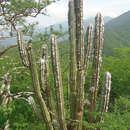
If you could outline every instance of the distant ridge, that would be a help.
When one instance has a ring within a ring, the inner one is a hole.
[[[59,25],[62,25],[64,31],[65,29],[65,31],[68,30],[68,22],[66,21],[56,24],[53,25],[53,26],[57,31],[59,29]],[[93,25],[95,20],[94,17],[89,17],[88,19],[84,19],[84,29],[86,29],[88,25],[88,24],[92,23]],[[105,24],[109,22],[112,18],[108,16],[105,16],[104,18],[104,22]],[[47,27],[48,29],[51,27]]]
[[[109,21],[106,25],[108,27],[117,27],[126,25],[127,27],[127,24],[130,24],[130,11],[125,12],[124,14],[122,14],[118,17]]]
[[[104,53],[108,55],[111,54],[112,54],[113,50],[113,48],[128,47],[130,47],[130,11],[127,11],[127,12],[123,14],[118,17],[111,20],[105,25],[104,43]]]

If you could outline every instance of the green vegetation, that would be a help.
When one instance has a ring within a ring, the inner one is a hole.
[[[130,32],[129,34],[130,30],[130,11],[129,11],[125,13],[116,18],[115,18],[110,21],[105,25],[104,40],[104,54],[109,55],[110,55],[114,52],[113,49],[119,47],[117,48],[126,47],[130,47]]]
[[[94,124],[98,127],[102,127],[105,130],[129,130],[130,119],[130,98],[129,94],[130,90],[130,62],[129,58],[130,54],[130,48],[122,48],[120,49],[115,49],[114,52],[113,56],[109,56],[109,57],[104,56],[103,60],[103,64],[101,74],[101,80],[103,76],[105,71],[105,70],[110,71],[112,75],[112,86],[110,102],[109,108],[109,112],[106,114],[104,114],[104,124]],[[42,130],[43,128],[43,121],[36,118],[36,116],[33,111],[30,107],[26,102],[21,100],[22,101],[15,101],[10,104],[9,110],[8,110],[4,108],[0,108],[0,125],[2,128],[9,114],[11,125],[11,129],[14,130],[21,130],[19,129],[30,130]],[[17,47],[9,50],[4,56],[0,58],[0,77],[2,77],[5,73],[9,72],[10,73],[12,77],[11,86],[11,92],[27,91],[32,89],[31,85],[31,81],[29,73],[27,69],[23,68],[23,66],[21,63],[18,52]],[[57,45],[59,45],[60,55],[61,64],[62,68],[62,72],[65,97],[65,102],[66,108],[68,103],[67,98],[67,76],[68,74],[66,70],[68,70],[68,52],[69,46],[68,48],[68,43],[61,42]],[[34,51],[39,55],[39,50],[42,43],[36,40],[33,44]],[[7,111],[7,115],[2,115]],[[88,75],[87,79],[89,79],[90,72]],[[50,74],[50,76],[50,82],[52,79]],[[86,87],[86,91],[88,91],[88,87]],[[88,127],[89,124],[84,123]],[[100,88],[102,85],[102,83],[100,83]],[[90,67],[89,67],[89,73],[90,71]]]
[[[128,43],[124,40],[120,39],[119,34],[124,35],[127,29],[123,32],[123,24],[127,24],[124,19],[129,16],[129,12],[111,21],[111,23],[106,24],[106,27],[109,32],[105,33],[105,38],[107,33],[109,34],[106,40],[112,44],[105,44],[104,54],[102,57],[103,45],[103,34],[104,28],[102,15],[98,13],[95,18],[94,30],[91,24],[88,26],[85,39],[83,24],[83,0],[69,0],[68,24],[69,26],[68,32],[69,36],[69,41],[63,41],[63,37],[67,34],[63,30],[62,25],[59,26],[60,31],[55,30],[55,29],[52,25],[49,32],[46,28],[44,33],[36,34],[36,36],[31,39],[26,43],[24,43],[22,31],[25,33],[29,33],[31,37],[33,36],[35,24],[29,26],[29,30],[25,26],[25,30],[17,30],[11,21],[7,19],[4,19],[6,23],[8,21],[17,33],[17,45],[10,47],[10,46],[0,53],[0,129],[9,130],[53,130],[130,130],[130,94],[129,96],[130,88],[129,86],[130,82],[130,62],[129,58],[130,54],[130,48],[115,48],[116,40],[120,41],[117,47],[123,47],[122,42],[127,45]],[[38,7],[38,13],[42,12],[36,2],[29,4],[30,1],[21,1],[22,3],[18,3],[14,0],[9,2],[5,1],[5,3],[0,2],[0,6],[5,9],[8,15],[10,15],[10,11],[14,11],[8,18],[12,17],[12,14],[17,14],[20,10],[20,13],[27,9],[31,10],[27,13],[34,15],[32,9],[36,6],[35,11]],[[40,8],[45,8],[51,1],[41,1],[46,4]],[[20,16],[20,19],[16,19],[16,24],[24,18]],[[6,3],[8,6],[2,6]],[[15,7],[17,3],[19,7]],[[6,17],[2,13],[3,18]],[[123,37],[128,39],[126,35]],[[123,21],[118,19],[123,18]],[[38,2],[41,6],[40,1]],[[111,34],[115,37],[110,36]],[[121,30],[118,27],[120,26]]]

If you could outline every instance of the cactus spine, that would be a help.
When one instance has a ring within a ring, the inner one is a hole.
[[[88,119],[90,123],[93,122],[94,118],[93,120],[93,112],[95,111],[96,99],[98,89],[99,75],[100,70],[101,66],[102,59],[101,54],[102,56],[103,40],[103,22],[102,17],[100,13],[98,13],[95,19],[95,28],[94,43],[94,55],[93,57],[92,72],[90,86],[89,100],[90,102],[89,109],[89,113],[88,118],[90,119]]]
[[[67,128],[65,118],[65,114],[64,103],[63,88],[62,83],[62,79],[60,69],[60,65],[59,56],[58,49],[56,41],[56,38],[53,34],[51,37],[51,54],[52,66],[54,78],[54,82],[55,90],[57,107],[58,119],[60,126],[60,130],[67,130]]]

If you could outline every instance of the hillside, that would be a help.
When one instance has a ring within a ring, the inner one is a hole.
[[[130,47],[130,11],[129,11],[125,13],[114,19],[113,19],[106,24],[105,27],[104,42],[104,50],[105,54],[109,55],[110,54],[113,52],[113,48],[128,47]]]
[[[130,11],[129,11],[125,13],[116,18],[112,19],[111,17],[106,17],[105,15],[104,20],[105,27],[104,38],[104,53],[105,55],[109,55],[113,54],[113,49],[115,48],[130,47]],[[90,23],[94,24],[94,18],[92,17],[89,18],[84,20],[84,29],[86,30],[88,24]],[[54,27],[57,31],[59,28],[59,24],[61,24],[63,28],[64,31],[65,29],[65,32],[68,28],[68,24],[67,22],[64,22],[54,25]]]

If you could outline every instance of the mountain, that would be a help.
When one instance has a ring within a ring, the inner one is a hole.
[[[0,45],[1,47],[5,47],[9,45],[13,45],[16,44],[17,38],[15,37],[6,37],[8,38],[0,39]],[[27,41],[28,41],[30,37],[28,36],[24,36],[24,40]]]
[[[109,55],[113,54],[113,49],[116,48],[126,47],[130,47],[130,11],[127,12],[123,14],[118,17],[112,19],[111,17],[104,17],[104,25],[105,23],[104,32],[104,53],[105,55]],[[95,24],[94,23],[94,18],[92,17],[89,18],[84,20],[84,29],[86,30],[89,23]],[[63,30],[67,30],[68,28],[68,23],[66,22],[62,22],[64,23],[60,23],[55,25],[54,26],[55,29],[59,29],[59,24],[61,24],[63,28]]]
[[[90,23],[94,25],[95,21],[95,18],[94,17],[90,17],[90,18],[84,20],[84,27],[86,30],[89,23],[90,25]],[[104,24],[106,24],[113,19],[111,18],[113,17],[106,16],[102,19],[104,19]]]
[[[104,51],[106,55],[112,54],[113,52],[113,48],[128,47],[130,47],[130,11],[127,12],[123,14],[118,17],[111,20],[105,24],[104,40]]]
[[[123,14],[118,17],[112,19],[111,17],[104,17],[104,27],[105,25],[104,30],[104,50],[103,50],[105,55],[109,55],[113,54],[113,49],[116,48],[126,47],[130,47],[130,11],[127,12]],[[86,30],[89,23],[90,23],[94,24],[94,20],[95,21],[93,17],[91,17],[89,18],[84,20],[84,29]],[[61,24],[63,28],[63,30],[67,30],[68,28],[68,23],[66,22],[62,22],[64,23],[61,23],[54,25],[54,28],[58,30],[59,28],[59,24]]]
[[[16,42],[16,37],[14,37],[10,38],[0,39],[0,46],[7,46],[13,44],[17,43]],[[67,31],[68,29],[68,23],[69,22],[66,21],[53,25],[53,27],[55,30],[59,30],[59,25],[62,25],[63,31]],[[84,27],[86,30],[88,23],[92,23],[93,25],[94,21],[94,17],[90,17],[90,18],[84,20]],[[35,31],[36,33],[40,32],[44,32],[45,30],[45,28],[44,28],[40,26],[41,27],[36,27]],[[105,23],[106,23],[112,19],[111,17],[106,17],[108,16],[104,17],[104,19]],[[50,29],[50,27],[47,27],[48,32]],[[25,40],[28,40],[28,37],[25,37]],[[68,34],[67,36],[64,37],[69,38],[68,37]],[[62,38],[64,39],[66,38]]]
[[[66,21],[56,24],[53,25],[54,29],[57,30],[59,29],[59,25],[62,25],[63,30],[66,31],[68,30],[68,23],[69,22]],[[86,29],[88,25],[88,24],[92,23],[90,24],[94,24],[95,19],[93,18],[95,17],[89,17],[88,19],[84,19],[84,29]],[[104,18],[104,22],[105,24],[109,22],[112,18],[108,16],[105,16]],[[49,29],[51,27],[48,27],[48,31]],[[41,27],[40,26],[40,28],[41,28]]]

